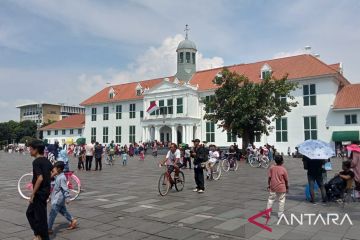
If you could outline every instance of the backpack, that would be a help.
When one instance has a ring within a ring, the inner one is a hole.
[[[208,161],[209,150],[204,147],[200,147],[197,151],[197,154],[196,159],[197,157],[200,161],[198,162],[204,162]]]

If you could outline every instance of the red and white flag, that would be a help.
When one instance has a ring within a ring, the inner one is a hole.
[[[150,114],[159,109],[159,108],[156,104],[156,102],[153,102],[153,104],[152,102],[147,110],[147,114],[148,112]]]

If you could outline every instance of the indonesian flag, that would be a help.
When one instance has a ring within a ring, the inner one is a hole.
[[[153,102],[153,104],[152,102],[147,110],[147,114],[148,112],[150,114],[159,109],[159,108],[156,104],[156,102]]]

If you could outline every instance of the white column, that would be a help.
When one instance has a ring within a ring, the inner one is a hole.
[[[142,142],[146,142],[146,128],[144,127],[142,127]]]
[[[188,94],[186,94],[183,98],[183,112],[185,116],[186,116],[190,115],[188,113]]]
[[[193,136],[193,125],[189,125],[188,127],[189,131],[188,129],[189,133],[189,142],[191,142],[192,141],[194,137]]]
[[[177,137],[177,136],[176,132],[177,134],[176,127],[174,124],[171,128],[172,130],[172,138],[171,142],[174,143],[176,143]]]
[[[151,131],[151,126],[150,126],[146,129],[147,133],[146,136],[147,134],[147,140],[149,141],[153,141]]]
[[[160,141],[160,131],[159,133],[160,128],[161,127],[157,126],[155,128],[155,140]]]
[[[191,139],[192,141],[190,134],[190,129],[189,125],[187,125],[185,126],[186,132],[186,142],[187,144],[191,144]]]
[[[182,125],[182,143],[187,143],[186,138],[186,130],[185,125]]]

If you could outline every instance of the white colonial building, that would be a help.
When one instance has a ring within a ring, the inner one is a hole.
[[[205,109],[201,99],[213,96],[216,86],[211,82],[223,68],[200,71],[196,71],[196,55],[197,49],[195,43],[186,38],[179,45],[177,49],[177,73],[173,76],[109,86],[82,102],[81,105],[85,107],[85,130],[84,135],[88,142],[92,139],[104,143],[108,143],[112,140],[122,145],[137,142],[143,142],[156,140],[164,142],[186,143],[190,144],[192,139],[196,138],[221,146],[227,146],[236,141],[241,146],[241,139],[218,128],[215,123],[204,120]],[[267,73],[279,78],[288,73],[288,80],[297,82],[300,86],[292,93],[300,104],[284,117],[273,122],[274,129],[269,136],[258,136],[255,145],[268,143],[274,145],[284,153],[290,147],[293,152],[296,145],[309,138],[320,139],[328,142],[359,141],[359,129],[358,118],[360,114],[360,84],[351,84],[342,74],[342,64],[329,65],[309,54],[295,56],[252,63],[235,65],[226,67],[231,71],[246,75],[252,82],[261,82]],[[150,114],[146,111],[154,101],[160,109]]]

